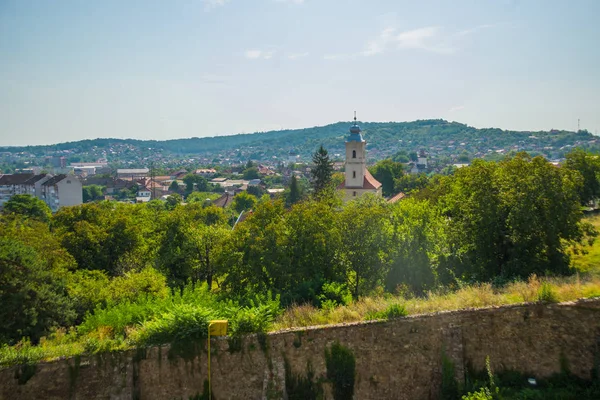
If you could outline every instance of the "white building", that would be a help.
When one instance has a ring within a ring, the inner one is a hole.
[[[361,129],[357,124],[355,115],[354,124],[350,129],[350,133],[346,140],[345,181],[337,188],[345,191],[345,200],[350,200],[361,196],[366,193],[372,193],[378,196],[382,196],[382,184],[376,180],[366,168],[366,143],[361,134]]]
[[[60,174],[49,179],[41,185],[41,199],[46,202],[53,212],[57,211],[60,207],[78,205],[83,203],[82,194],[82,183],[77,177]]]

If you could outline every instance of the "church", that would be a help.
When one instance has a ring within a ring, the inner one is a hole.
[[[366,141],[362,138],[361,130],[357,123],[355,113],[354,122],[350,129],[350,133],[346,140],[345,180],[337,188],[345,192],[344,200],[347,201],[357,198],[366,193],[372,193],[380,197],[382,196],[382,184],[373,177],[366,167]]]

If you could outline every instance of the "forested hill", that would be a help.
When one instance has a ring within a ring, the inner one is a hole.
[[[577,146],[595,148],[595,137],[587,131],[572,132],[568,131],[510,131],[494,128],[479,129],[455,122],[450,122],[441,120],[420,120],[412,122],[365,122],[360,124],[372,155],[380,158],[400,150],[412,151],[422,149],[440,154],[453,153],[464,151],[473,155],[499,150],[524,150],[542,153],[549,157],[561,157],[565,146]],[[309,156],[321,143],[332,152],[341,152],[351,122],[340,122],[324,126],[292,130],[284,130],[202,138],[175,139],[162,141],[126,139],[95,139],[44,146],[2,147],[1,152],[18,152],[25,151],[40,155],[62,150],[75,150],[75,152],[86,152],[92,149],[108,149],[116,145],[127,145],[133,148],[160,150],[166,153],[185,154],[213,154],[250,148],[263,156],[281,156],[293,149],[303,156]]]

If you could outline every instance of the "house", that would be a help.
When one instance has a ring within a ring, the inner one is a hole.
[[[366,143],[361,134],[361,129],[357,124],[355,115],[354,120],[354,124],[350,129],[350,133],[346,140],[345,180],[338,187],[339,190],[343,190],[345,194],[345,201],[357,198],[366,193],[372,193],[380,197],[382,196],[382,184],[373,177],[366,167]]]
[[[60,208],[66,206],[81,205],[83,201],[82,183],[77,177],[61,174],[51,178],[43,183],[41,186],[41,199],[45,201],[52,211],[55,212]]]
[[[195,170],[194,174],[199,175],[205,178],[210,178],[214,176],[217,172],[215,169],[211,168],[207,169],[199,169]]]
[[[145,187],[143,187],[138,190],[136,197],[136,202],[139,203],[145,203],[151,200],[152,196],[151,197],[152,193],[151,190]]]

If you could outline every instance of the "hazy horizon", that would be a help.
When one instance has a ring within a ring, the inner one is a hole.
[[[388,0],[268,0],[128,1],[82,2],[67,0],[57,2],[6,0],[0,3],[0,132],[0,146],[44,145],[98,138],[162,140],[218,136],[327,125],[350,119],[355,109],[359,119],[378,122],[444,119],[477,127],[520,131],[577,130],[579,118],[582,128],[596,135],[600,126],[600,78],[597,69],[600,64],[600,27],[595,20],[600,13],[600,1],[584,0],[578,2],[502,0],[495,2],[430,0],[422,3]]]

